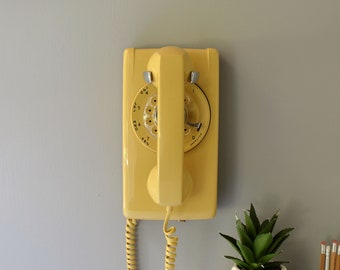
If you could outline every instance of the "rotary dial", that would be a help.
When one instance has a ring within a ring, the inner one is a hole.
[[[202,141],[208,130],[210,122],[210,108],[208,100],[202,90],[194,83],[185,83],[184,102],[184,151],[186,152],[192,149]],[[131,111],[131,122],[134,130],[137,136],[144,145],[153,151],[157,151],[157,88],[151,83],[150,83],[140,89],[135,97]],[[174,108],[175,110],[179,108]]]

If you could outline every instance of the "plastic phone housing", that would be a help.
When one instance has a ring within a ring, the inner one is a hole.
[[[129,48],[124,51],[123,82],[123,211],[126,218],[142,219],[163,220],[165,215],[165,206],[175,206],[171,218],[178,220],[207,219],[215,216],[217,201],[218,128],[219,94],[219,64],[218,53],[216,49],[183,49],[175,47],[166,47],[150,49],[139,49]],[[199,74],[198,80],[193,77]]]

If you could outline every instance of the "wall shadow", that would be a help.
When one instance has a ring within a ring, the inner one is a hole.
[[[220,208],[230,204],[230,202],[234,200],[235,182],[236,145],[237,136],[236,135],[236,107],[235,73],[227,54],[223,54],[223,50],[220,50],[220,98],[219,131],[219,148],[218,191],[218,207]]]

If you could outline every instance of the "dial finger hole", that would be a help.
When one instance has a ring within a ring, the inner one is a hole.
[[[146,107],[145,112],[147,114],[151,114],[153,112],[153,108],[151,106],[147,106],[149,107]]]
[[[152,97],[151,100],[151,104],[154,106],[158,105],[157,104],[157,97]]]
[[[184,135],[188,135],[190,132],[191,128],[189,126],[185,125],[184,130]]]
[[[145,124],[146,124],[150,126],[153,124],[153,119],[149,117],[147,119],[146,117]]]
[[[155,126],[153,127],[152,127],[151,131],[153,135],[157,135],[157,127]]]

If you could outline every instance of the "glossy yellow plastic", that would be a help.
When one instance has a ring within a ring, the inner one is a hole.
[[[214,49],[182,49],[175,47],[166,47],[159,49],[126,49],[124,53],[123,86],[123,206],[124,214],[127,218],[144,219],[164,219],[165,211],[165,206],[175,206],[171,218],[180,220],[212,218],[216,213],[217,190],[218,129],[218,85],[219,75],[218,52]],[[197,84],[187,82],[191,71],[197,71],[200,75]],[[188,117],[184,114],[188,97],[196,100],[193,104],[193,109],[186,109],[190,112]],[[193,124],[189,123],[190,117],[197,119],[203,124],[199,127],[195,127],[184,133]],[[152,83],[145,82],[142,75],[146,70],[152,73]],[[150,121],[153,126],[148,126]]]
[[[169,205],[174,206],[182,204],[183,200],[182,191],[182,184],[184,180],[183,169],[184,114],[182,108],[184,108],[184,88],[185,74],[189,74],[190,70],[189,63],[190,59],[186,55],[184,50],[174,47],[165,47],[155,52],[151,57],[148,63],[148,70],[152,74],[155,85],[158,90],[157,113],[158,130],[157,143],[157,163],[151,171],[148,178],[148,189],[151,196],[156,203],[165,206]]]

